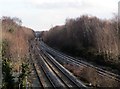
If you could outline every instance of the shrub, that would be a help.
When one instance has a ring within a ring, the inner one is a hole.
[[[21,66],[22,68],[21,73],[18,78],[19,79],[18,83],[20,84],[20,88],[25,88],[27,84],[26,82],[26,78],[29,74],[30,73],[28,64],[24,63],[23,62]]]

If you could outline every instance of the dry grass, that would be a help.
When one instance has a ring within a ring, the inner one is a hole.
[[[110,78],[103,76],[99,74],[98,73],[95,69],[88,67],[78,66],[67,64],[68,65],[63,65],[76,76],[80,79],[82,79],[84,82],[91,83],[93,87],[97,87],[95,86],[100,87],[116,87],[120,86],[120,81],[118,84],[117,80],[116,82],[114,78]]]

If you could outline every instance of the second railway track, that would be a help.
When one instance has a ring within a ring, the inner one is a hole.
[[[50,57],[52,56],[48,55],[50,54],[44,53],[46,56],[46,58],[43,54],[42,56],[46,62],[47,64],[48,62],[48,64],[54,72],[64,84],[68,87],[82,88],[86,89],[83,87],[87,87],[75,77],[67,70],[55,60],[53,60],[55,59]]]
[[[46,43],[40,42],[40,44],[45,51],[46,49],[46,51],[54,56],[56,56],[64,60],[64,62],[69,63],[70,63],[80,66],[90,67],[96,69],[99,74],[103,76],[108,76],[106,77],[112,78],[119,82],[120,82],[120,76],[116,74],[110,72],[97,67],[90,64],[81,60],[79,60],[77,59],[62,53],[57,51],[58,50],[55,50],[45,44]]]
[[[79,88],[77,89],[87,89],[87,87],[80,81],[68,71],[64,68],[56,61],[51,58],[49,54],[45,53],[38,48],[39,47],[34,47],[34,49],[36,52],[36,53],[39,57],[35,60],[33,60],[34,66],[40,82],[42,87],[43,88],[47,87],[51,87],[56,89],[58,86],[58,88],[62,88],[69,89],[74,87],[75,89]]]

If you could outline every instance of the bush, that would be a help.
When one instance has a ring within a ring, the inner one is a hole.
[[[14,81],[14,77],[12,75],[12,69],[10,65],[10,59],[6,58],[6,54],[8,45],[8,42],[5,40],[4,39],[1,45],[2,45],[2,51],[1,49],[2,53],[2,73],[3,77],[2,82],[2,89],[13,89],[14,87],[14,83],[15,85]]]
[[[30,73],[28,64],[24,63],[22,63],[21,68],[22,66],[22,70],[21,73],[18,78],[19,79],[18,84],[20,84],[20,88],[23,89],[26,87],[27,83],[26,82],[26,78],[29,74]]]
[[[12,74],[12,68],[10,66],[10,61],[8,59],[2,58],[2,72],[3,76],[2,85],[2,89],[14,89],[15,84],[13,75]]]

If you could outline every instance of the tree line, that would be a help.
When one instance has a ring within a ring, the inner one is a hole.
[[[120,52],[119,48],[120,42],[120,29],[118,25],[117,16],[109,20],[102,19],[92,16],[83,15],[83,16],[73,19],[74,18],[68,19],[66,19],[66,21],[64,25],[60,26],[56,26],[52,28],[48,31],[43,33],[42,35],[43,41],[52,47],[66,53],[76,57],[81,57],[89,61],[91,61],[95,62],[99,64],[111,66],[118,69],[119,71],[120,57]]]
[[[2,83],[1,88],[4,89],[15,89],[17,88],[22,89],[26,89],[27,85],[28,82],[26,82],[27,78],[30,74],[29,67],[30,69],[29,62],[29,43],[33,38],[34,40],[34,31],[31,29],[26,27],[20,26],[22,25],[22,21],[18,18],[17,17],[11,18],[12,17],[2,16],[4,17],[0,18],[2,28],[0,29],[2,33],[2,38],[0,38],[0,55],[1,59],[0,60],[2,63]]]

